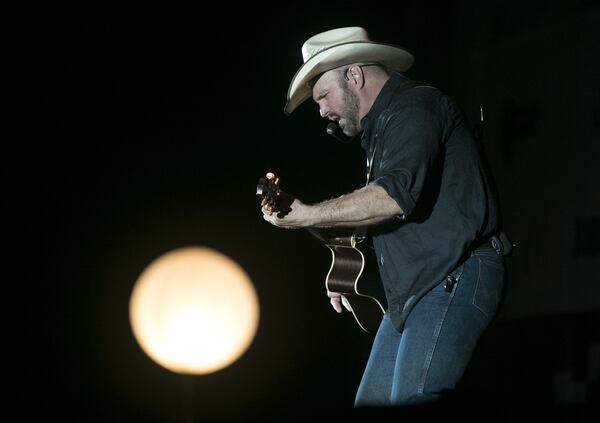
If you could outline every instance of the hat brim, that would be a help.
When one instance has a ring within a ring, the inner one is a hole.
[[[322,51],[312,57],[301,66],[291,81],[288,91],[287,101],[283,111],[289,116],[297,107],[312,95],[312,90],[308,83],[315,77],[330,70],[347,64],[363,62],[375,62],[395,71],[403,72],[409,69],[414,62],[414,56],[404,49],[393,45],[366,41],[362,42],[352,42],[336,46]]]

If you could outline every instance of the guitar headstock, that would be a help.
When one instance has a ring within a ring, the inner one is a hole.
[[[279,186],[280,180],[274,173],[268,172],[265,177],[260,177],[257,186],[256,194],[261,200],[261,206],[265,207],[269,214],[276,213],[279,218],[282,218],[291,211],[291,205],[294,201],[294,197],[282,191]]]

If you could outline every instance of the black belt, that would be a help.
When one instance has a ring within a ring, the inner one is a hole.
[[[474,244],[474,248],[471,249],[474,251],[488,250],[497,251],[497,247],[498,240],[494,237],[493,237],[486,240],[477,242]]]

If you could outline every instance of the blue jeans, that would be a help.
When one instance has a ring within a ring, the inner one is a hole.
[[[475,250],[466,261],[451,273],[457,281],[449,292],[444,288],[446,279],[429,292],[417,303],[407,319],[402,334],[396,330],[386,313],[374,339],[372,350],[355,399],[355,407],[403,406],[437,401],[443,392],[454,389],[465,371],[478,340],[496,313],[504,286],[505,268],[501,250]]]

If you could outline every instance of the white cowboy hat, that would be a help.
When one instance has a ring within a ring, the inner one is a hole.
[[[378,63],[390,69],[402,72],[406,71],[412,66],[414,59],[412,54],[400,47],[371,41],[366,30],[360,27],[345,27],[322,32],[308,39],[302,46],[303,64],[296,73],[292,80],[288,90],[287,102],[283,111],[289,115],[303,102],[312,95],[312,88],[308,85],[314,78],[330,70],[347,64],[365,62]]]

